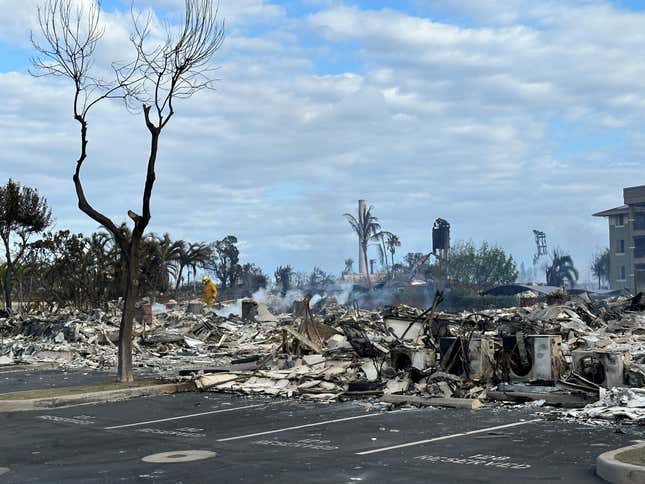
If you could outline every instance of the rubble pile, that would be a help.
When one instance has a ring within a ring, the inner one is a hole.
[[[439,310],[443,295],[438,291],[431,307],[425,310],[403,305],[370,310],[340,305],[335,298],[307,298],[287,304],[279,297],[266,298],[267,303],[250,300],[233,301],[211,310],[196,302],[143,305],[134,329],[134,365],[161,375],[193,380],[202,390],[327,401],[374,396],[392,402],[419,404],[441,404],[476,408],[480,401],[524,402],[570,408],[565,415],[576,418],[622,418],[640,422],[645,420],[645,307],[642,296],[596,301],[583,296],[565,301],[562,295],[534,306],[447,314]],[[67,313],[18,315],[0,320],[0,363],[55,360],[65,367],[112,368],[116,365],[116,345],[118,341],[119,314],[116,302],[107,311],[96,310],[91,314]]]
[[[89,315],[76,312],[62,312],[58,314],[19,314],[9,318],[0,319],[0,354],[8,361],[27,363],[42,361],[55,361],[67,368],[113,369],[117,364],[116,348],[118,342],[120,318],[119,310],[115,307],[108,311],[96,310]],[[136,366],[161,373],[175,373],[177,365],[204,364],[221,364],[221,355],[213,351],[227,334],[239,334],[242,321],[235,322],[213,314],[192,314],[183,308],[164,310],[145,323],[141,320],[134,325],[133,358]]]
[[[571,410],[566,413],[567,416],[584,419],[627,419],[638,422],[645,422],[645,389],[627,388],[614,387],[608,390],[602,389],[600,393],[600,399],[596,402],[588,405],[584,408],[580,410]]]

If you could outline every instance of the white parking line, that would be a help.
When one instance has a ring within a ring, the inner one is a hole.
[[[305,428],[318,426],[340,422],[366,418],[397,413],[404,410],[394,410],[396,411],[374,413],[342,418],[295,426],[279,429],[272,430],[237,436],[219,439],[216,441],[221,442],[242,439],[264,435],[283,432]]]
[[[381,448],[356,453],[356,455],[367,455],[397,449],[429,443],[464,436],[487,432],[491,431],[534,423],[539,421],[542,419],[535,419],[531,420],[496,426],[478,430],[460,433],[444,436],[407,443]]]
[[[169,421],[190,418],[200,416],[234,411],[264,406],[266,404],[257,404],[255,405],[251,405],[240,407],[230,408],[199,413],[179,416],[162,419],[140,422],[122,425],[113,426],[103,428],[106,430],[116,429],[144,425],[149,424]]]

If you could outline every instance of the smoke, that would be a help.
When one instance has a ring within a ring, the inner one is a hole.
[[[291,312],[294,302],[303,300],[307,294],[307,293],[299,289],[291,289],[283,296],[266,288],[262,288],[253,294],[252,297],[256,302],[266,304],[273,313],[282,313]],[[317,294],[312,295],[310,302],[310,307],[312,307],[322,300],[328,294]],[[346,301],[349,297],[348,295],[344,297]],[[351,286],[349,291],[351,293]]]
[[[168,312],[165,305],[157,303],[153,303],[151,306],[151,311],[153,315],[156,315]]]
[[[283,297],[278,293],[271,292],[270,289],[263,288],[252,295],[253,299],[258,302],[262,302],[268,305],[271,310],[278,313],[290,312],[293,306],[294,302],[303,300],[308,293],[299,289],[290,289]],[[340,305],[346,305],[352,296],[353,284],[351,281],[340,281],[337,287],[330,292],[316,293],[311,296],[310,307],[313,307],[323,299],[329,296],[334,296]]]
[[[266,304],[270,310],[276,313],[281,313],[290,312],[295,301],[299,301],[304,299],[305,293],[298,289],[291,289],[283,296],[278,293],[274,293],[269,289],[263,288],[253,293],[252,298],[257,302]]]
[[[319,295],[321,294],[317,294],[313,296],[310,301],[310,307],[315,306],[319,301],[323,299],[323,296]]]
[[[252,294],[251,298],[257,302],[259,303],[263,303],[267,304],[269,299],[271,295],[270,291],[268,288],[264,287],[265,288],[261,288]]]
[[[343,305],[347,304],[352,293],[353,287],[353,282],[342,280],[340,286],[341,292],[335,296],[337,300],[338,304]]]
[[[242,298],[232,303],[226,305],[220,309],[212,308],[211,307],[211,311],[217,315],[223,317],[227,317],[232,314],[241,317],[242,313]]]
[[[258,303],[266,304],[270,311],[276,314],[291,312],[294,302],[303,300],[307,293],[299,289],[291,289],[283,296],[278,292],[271,288],[261,288],[252,294],[251,298]],[[351,281],[342,281],[336,289],[329,293],[317,293],[311,296],[310,307],[314,306],[327,296],[334,296],[340,305],[346,305],[350,299],[352,293],[353,285]],[[219,316],[226,317],[233,314],[241,317],[242,309],[242,298],[227,305],[220,309],[212,309],[213,312]]]

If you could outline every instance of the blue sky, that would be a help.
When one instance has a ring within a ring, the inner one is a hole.
[[[563,1],[425,0],[392,1],[292,0],[222,0],[222,14],[227,24],[227,40],[217,57],[217,89],[182,103],[163,139],[153,206],[152,230],[191,240],[213,240],[231,233],[239,237],[244,257],[271,272],[275,266],[288,263],[308,272],[314,265],[339,273],[346,257],[355,257],[355,241],[341,213],[354,210],[357,198],[367,198],[386,228],[400,234],[403,252],[429,250],[431,222],[439,216],[453,222],[453,240],[487,241],[501,245],[529,265],[533,252],[532,229],[546,230],[549,244],[571,252],[585,275],[593,253],[607,244],[606,222],[590,217],[591,213],[620,204],[622,186],[644,184],[645,58],[634,53],[645,52],[645,16],[641,2],[578,0]],[[0,178],[12,177],[40,189],[52,202],[58,227],[89,232],[97,227],[77,211],[68,178],[78,139],[69,111],[69,86],[58,80],[30,78],[28,36],[37,0],[0,0],[3,11],[13,13],[0,20],[0,89],[7,94],[0,103],[0,133],[8,142],[0,158]],[[107,104],[91,120],[91,151],[85,173],[89,195],[118,222],[129,208],[138,206],[145,147],[140,118]],[[106,30],[98,65],[127,53],[128,1],[104,0]],[[138,9],[154,5],[157,15],[178,17],[180,0],[134,2]]]

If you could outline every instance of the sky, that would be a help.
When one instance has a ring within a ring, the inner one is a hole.
[[[451,222],[453,239],[502,245],[519,262],[530,265],[534,251],[533,228],[546,232],[548,245],[571,253],[585,279],[593,254],[608,246],[607,220],[592,217],[592,213],[622,204],[622,187],[645,184],[645,16],[641,1],[561,0],[401,0],[397,1],[287,0],[221,0],[220,13],[227,35],[215,59],[217,87],[176,104],[176,114],[162,134],[149,230],[191,241],[212,241],[230,234],[238,236],[243,262],[255,262],[271,274],[277,265],[289,264],[304,272],[316,266],[337,274],[348,256],[358,261],[357,241],[342,213],[355,212],[358,198],[366,199],[384,228],[400,235],[400,254],[431,251],[431,226],[438,216]],[[12,178],[40,190],[54,210],[55,228],[90,233],[98,226],[78,210],[71,178],[79,146],[78,128],[72,117],[72,86],[65,80],[30,76],[30,30],[35,28],[36,0],[0,0],[0,97],[0,180]],[[115,101],[90,113],[88,157],[82,174],[89,200],[117,222],[125,221],[128,208],[139,213],[149,141],[141,113],[130,113]],[[97,69],[129,56],[130,0],[102,1],[105,34],[97,51]],[[182,0],[134,0],[135,10],[154,9],[158,18],[171,23],[181,17]]]

